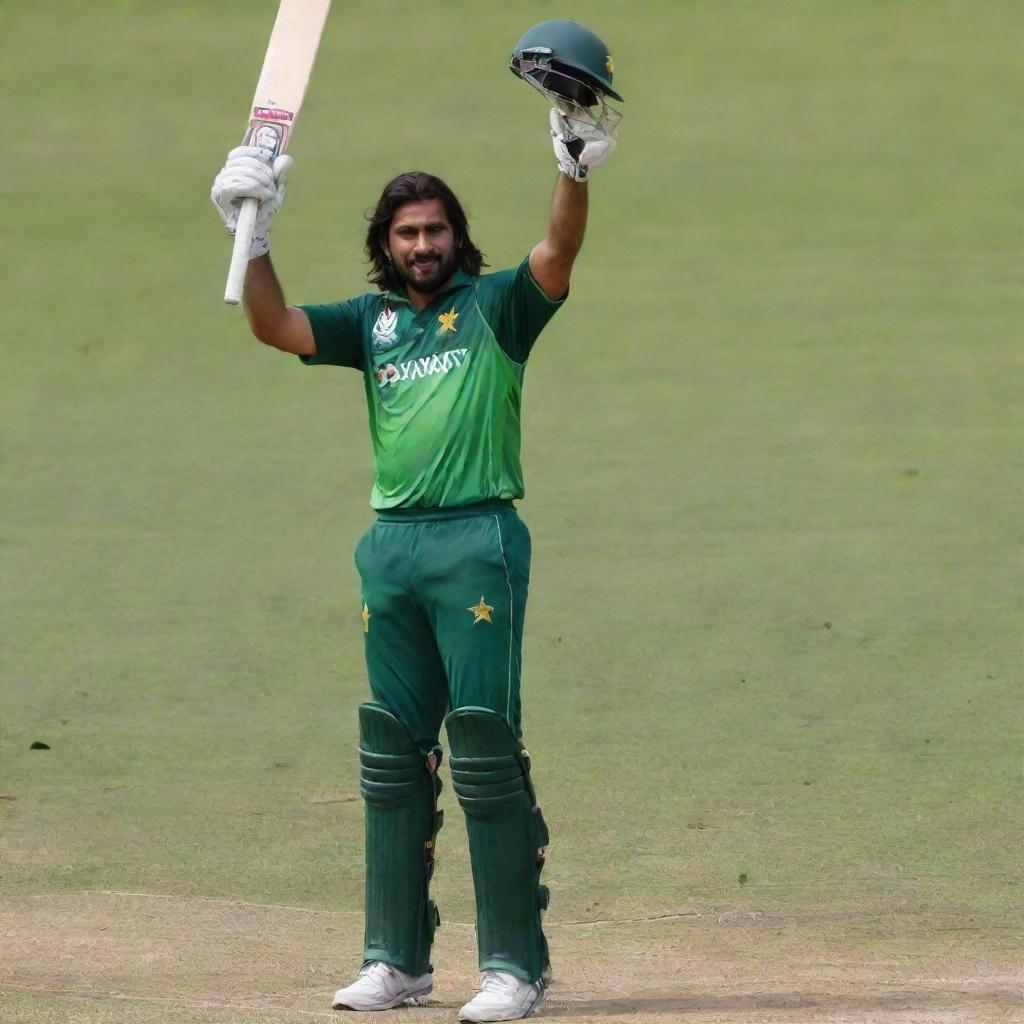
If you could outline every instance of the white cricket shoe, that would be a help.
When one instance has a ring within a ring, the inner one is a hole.
[[[544,997],[544,987],[541,982],[529,983],[506,971],[490,970],[483,972],[480,990],[476,996],[459,1011],[459,1020],[471,1022],[491,1022],[515,1020],[529,1017]]]
[[[374,961],[362,967],[354,984],[336,991],[333,1001],[333,1008],[366,1011],[390,1009],[430,993],[433,986],[433,976],[429,973],[416,978],[406,974],[383,962]]]

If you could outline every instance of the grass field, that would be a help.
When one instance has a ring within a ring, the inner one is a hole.
[[[297,165],[275,234],[274,256],[292,301],[337,299],[363,290],[362,215],[394,172],[416,166],[446,176],[469,208],[476,240],[496,268],[516,263],[542,234],[554,173],[542,103],[503,68],[512,44],[533,21],[567,15],[593,25],[611,44],[626,114],[619,151],[594,177],[590,233],[568,304],[537,345],[526,379],[524,456],[535,565],[525,653],[525,731],[551,833],[549,929],[557,981],[544,1014],[571,1022],[962,1022],[1022,1020],[1021,463],[1021,6],[1007,0],[605,2],[472,4],[336,3],[292,151]],[[229,246],[206,194],[225,151],[239,139],[276,3],[2,1],[4,124],[0,427],[5,488],[0,543],[0,1019],[6,1024],[224,1024],[330,1018],[329,993],[350,977],[361,947],[362,812],[356,783],[356,705],[366,696],[352,547],[369,523],[370,460],[361,383],[351,372],[306,369],[250,340],[240,313],[220,304]],[[392,1019],[449,1022],[474,985],[471,883],[463,825],[449,787],[435,893],[441,909],[435,1002]]]

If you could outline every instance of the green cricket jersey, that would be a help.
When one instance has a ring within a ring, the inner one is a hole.
[[[375,509],[457,507],[493,499],[510,499],[523,497],[520,414],[524,364],[538,335],[563,302],[549,300],[533,280],[526,259],[518,267],[474,278],[459,270],[449,287],[419,312],[403,293],[367,293],[343,302],[300,306],[310,320],[317,350],[315,356],[301,357],[304,363],[349,366],[363,371],[375,465],[375,478],[370,503]]]

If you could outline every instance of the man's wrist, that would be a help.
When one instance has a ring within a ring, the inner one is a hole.
[[[583,171],[584,177],[579,177],[559,166],[559,172],[560,176],[566,179],[574,185],[586,187],[589,181],[589,177],[584,167]]]

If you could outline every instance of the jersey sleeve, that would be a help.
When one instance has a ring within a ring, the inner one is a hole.
[[[365,363],[362,339],[361,297],[334,303],[301,305],[297,307],[305,313],[310,322],[317,351],[312,356],[298,356],[307,365],[327,364],[363,369]]]
[[[528,256],[518,267],[486,275],[479,280],[478,291],[482,311],[503,351],[516,363],[525,363],[538,336],[567,298],[568,292],[557,300],[548,299],[530,273]]]

